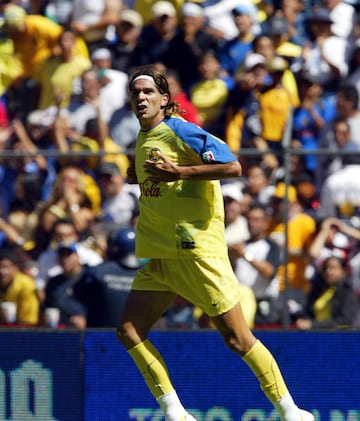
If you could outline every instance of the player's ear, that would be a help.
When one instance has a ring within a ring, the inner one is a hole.
[[[165,93],[162,95],[161,106],[164,107],[167,105],[168,105],[170,98],[169,94],[167,93]]]

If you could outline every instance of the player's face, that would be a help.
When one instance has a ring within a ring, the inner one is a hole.
[[[161,94],[152,80],[144,79],[139,79],[133,83],[130,89],[130,99],[132,108],[138,119],[143,130],[147,130],[158,124],[164,117],[164,111],[163,107],[167,105],[169,98],[168,94]]]

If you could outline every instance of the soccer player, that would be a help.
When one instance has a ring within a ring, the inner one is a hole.
[[[135,70],[129,81],[129,91],[132,108],[140,122],[141,127],[136,144],[135,159],[128,172],[129,178],[140,185],[140,213],[136,233],[136,252],[139,257],[150,258],[148,264],[137,272],[117,330],[118,338],[128,351],[164,413],[166,421],[194,421],[193,417],[185,410],[172,384],[163,358],[147,337],[149,330],[165,311],[178,294],[202,309],[211,319],[227,345],[245,361],[258,379],[262,390],[280,414],[283,421],[314,421],[312,413],[298,408],[289,392],[274,358],[269,351],[252,333],[245,322],[240,302],[239,284],[230,264],[224,235],[223,202],[219,180],[240,176],[242,167],[224,142],[197,126],[179,117],[177,104],[172,102],[166,78],[151,67],[146,66]]]

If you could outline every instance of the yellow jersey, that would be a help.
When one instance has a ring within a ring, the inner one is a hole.
[[[0,293],[0,302],[13,302],[17,304],[17,322],[34,325],[38,324],[40,305],[36,291],[35,283],[31,277],[21,272],[17,272],[12,283],[4,293]]]
[[[155,127],[147,131],[140,131],[136,144],[135,167],[141,193],[139,201],[140,217],[137,225],[136,244],[136,252],[139,257],[152,258],[174,258],[222,256],[227,256],[227,248],[224,232],[224,208],[220,182],[216,180],[179,180],[171,182],[161,181],[146,173],[143,167],[145,160],[158,160],[158,150],[176,165],[185,166],[231,162],[236,161],[236,157],[232,154],[225,142],[192,123],[186,122],[183,118],[175,116],[166,118]]]

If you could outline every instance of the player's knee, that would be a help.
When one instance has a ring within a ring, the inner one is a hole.
[[[136,331],[132,325],[128,323],[120,323],[117,328],[116,331],[116,336],[119,342],[129,349],[137,343],[136,339],[137,337]]]
[[[123,324],[119,324],[116,329],[116,336],[119,342],[125,345],[129,336],[128,330],[126,328]]]
[[[256,341],[256,339],[252,336],[248,338],[239,338],[235,336],[237,335],[228,335],[230,336],[223,337],[225,343],[230,350],[241,356],[243,356],[252,348]]]

